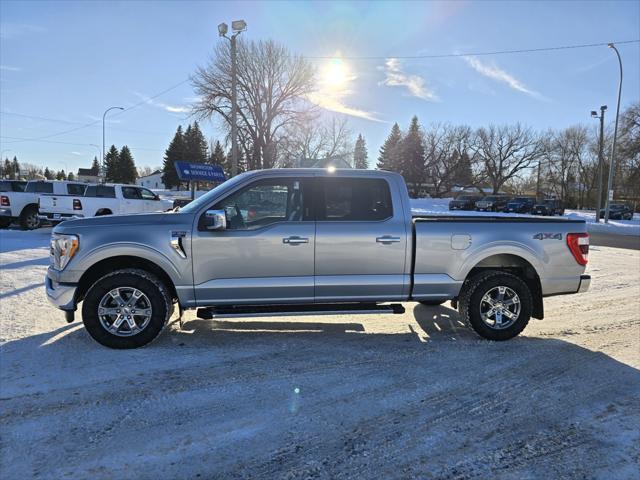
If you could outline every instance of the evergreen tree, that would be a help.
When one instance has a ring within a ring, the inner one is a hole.
[[[94,157],[91,168],[91,174],[96,176],[100,174],[100,165],[98,161],[97,156],[94,156]]]
[[[214,165],[221,166],[227,177],[229,175],[231,166],[229,161],[220,142],[216,140],[215,144],[212,143],[211,152],[208,163]]]
[[[59,171],[58,171],[56,175],[56,180],[66,180],[66,175],[64,169],[63,169]]]
[[[463,186],[469,186],[474,183],[472,167],[471,162],[469,155],[464,151],[457,161],[452,177],[452,184]]]
[[[398,124],[394,123],[390,134],[381,148],[378,159],[377,168],[381,170],[396,171],[400,171],[400,154],[399,147],[403,137]]]
[[[53,174],[48,168],[49,167],[45,167],[44,174],[45,179],[49,180],[53,180],[54,179],[54,175]]]
[[[357,169],[368,169],[368,154],[365,141],[363,135],[359,134],[355,144],[354,152],[353,167]]]
[[[134,160],[131,153],[129,148],[126,145],[121,148],[119,155],[118,168],[119,183],[134,184],[137,177],[137,170],[135,166]]]
[[[119,153],[117,148],[113,144],[109,150],[105,157],[105,181],[110,182],[119,183]]]
[[[13,178],[12,174],[13,174],[12,166],[10,160],[7,158],[5,158],[3,169],[3,178],[5,177],[9,178]]]
[[[11,166],[13,174],[12,178],[14,179],[18,179],[20,174],[20,166],[16,156],[14,156],[13,159]]]
[[[208,148],[206,140],[200,129],[198,122],[197,121],[188,126],[184,134],[185,152],[185,161],[193,163],[206,163],[208,156]]]
[[[181,125],[178,127],[175,134],[169,146],[165,152],[162,170],[163,172],[161,179],[165,186],[170,189],[179,186],[180,182],[176,171],[174,161],[185,161],[185,153],[184,136]]]
[[[67,175],[67,180],[71,181],[75,181],[75,176],[73,172],[69,172],[68,177]]]
[[[425,159],[425,151],[422,132],[416,115],[411,120],[409,130],[402,140],[401,147],[401,166],[400,173],[404,176],[414,199],[418,196],[420,188],[425,181],[426,176]]]

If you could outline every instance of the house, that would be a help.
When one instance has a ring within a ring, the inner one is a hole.
[[[157,170],[152,173],[148,175],[136,179],[136,185],[137,185],[152,189],[160,189],[165,190],[167,189],[162,180],[162,171]]]
[[[102,177],[98,174],[99,175],[94,174],[93,168],[79,168],[77,173],[76,180],[81,182],[90,183],[101,183]]]

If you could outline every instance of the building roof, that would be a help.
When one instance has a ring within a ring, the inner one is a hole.
[[[94,174],[92,168],[78,168],[78,175],[89,176],[99,176],[96,174]]]
[[[157,170],[151,173],[151,174],[139,177],[137,178],[140,179],[146,178],[148,177],[162,173],[162,171],[161,170]]]

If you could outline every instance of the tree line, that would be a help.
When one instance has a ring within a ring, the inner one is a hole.
[[[379,152],[377,168],[401,173],[407,181],[411,195],[415,197],[427,192],[434,196],[449,196],[456,186],[481,189],[488,188],[494,193],[533,194],[539,197],[553,197],[561,199],[567,207],[595,207],[597,199],[599,137],[597,128],[578,125],[563,129],[538,132],[520,124],[472,128],[464,125],[434,124],[422,128],[418,119],[415,115],[404,133],[395,123]],[[621,114],[614,180],[615,194],[622,199],[640,199],[640,103],[632,105]],[[603,152],[604,162],[603,177],[606,184],[612,143],[612,132],[606,131]]]

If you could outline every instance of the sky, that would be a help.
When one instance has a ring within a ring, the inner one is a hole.
[[[517,54],[408,59],[402,57],[528,49],[640,39],[640,1],[525,2],[521,1],[381,2],[194,2],[184,1],[98,2],[19,1],[1,0],[0,5],[0,148],[3,158],[17,156],[20,161],[67,171],[89,166],[102,147],[102,113],[111,106],[127,107],[126,111],[111,110],[106,121],[106,145],[129,145],[138,166],[157,167],[178,125],[191,123],[190,106],[196,99],[189,77],[199,65],[205,65],[218,41],[217,24],[243,18],[249,26],[241,37],[250,40],[273,39],[285,45],[292,53],[329,59],[310,59],[318,72],[317,92],[311,98],[327,117],[347,118],[350,129],[365,136],[372,166],[394,121],[405,129],[414,114],[424,126],[433,123],[467,124],[473,127],[520,122],[537,130],[566,127],[580,123],[597,126],[588,113],[608,104],[607,125],[614,120],[619,74],[616,54],[605,46]],[[640,100],[640,43],[618,45],[625,66],[621,108]],[[223,139],[218,119],[201,124],[207,138]]]

